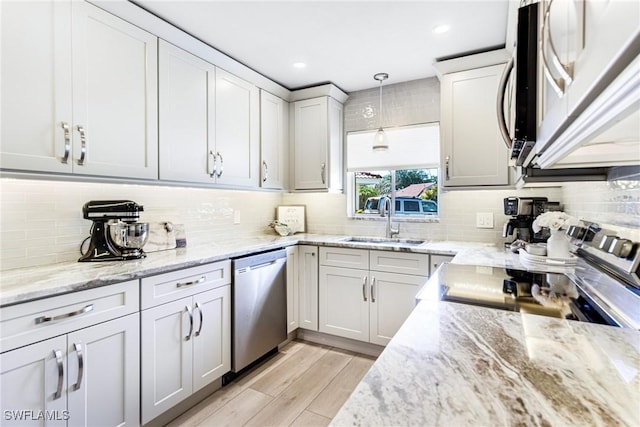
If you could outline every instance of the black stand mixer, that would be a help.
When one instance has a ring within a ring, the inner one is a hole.
[[[148,238],[148,223],[138,223],[139,216],[144,207],[132,201],[126,200],[108,200],[104,201],[89,201],[82,207],[83,217],[93,221],[91,235],[84,241],[89,240],[89,245],[86,251],[81,250],[82,255],[78,262],[109,261],[139,259],[146,256],[142,249]]]

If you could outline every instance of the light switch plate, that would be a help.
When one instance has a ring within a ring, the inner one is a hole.
[[[476,227],[479,228],[486,228],[490,229],[494,228],[493,212],[478,212],[476,215]]]

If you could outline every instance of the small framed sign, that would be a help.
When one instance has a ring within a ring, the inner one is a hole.
[[[277,220],[288,225],[291,231],[291,234],[298,232],[305,233],[305,206],[302,205],[298,206],[277,206]]]

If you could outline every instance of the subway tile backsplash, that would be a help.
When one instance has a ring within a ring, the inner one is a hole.
[[[146,185],[135,185],[11,179],[3,178],[0,182],[0,260],[2,270],[78,260],[80,243],[89,235],[91,221],[83,219],[81,211],[83,204],[90,200],[127,199],[144,205],[141,221],[171,221],[185,224],[188,243],[210,243],[214,245],[231,239],[263,235],[269,231],[268,224],[274,219],[276,206],[281,204],[281,194],[276,192],[243,191]],[[240,224],[233,224],[234,211],[240,211]]]
[[[348,219],[346,215],[346,195],[328,193],[287,193],[159,186],[90,183],[1,178],[0,183],[0,259],[2,270],[78,260],[79,245],[89,232],[91,222],[82,218],[81,207],[86,201],[104,199],[131,199],[145,206],[142,221],[171,221],[185,223],[188,243],[220,244],[239,237],[251,237],[274,233],[267,226],[275,217],[276,207],[281,204],[306,205],[308,233],[373,236],[384,236],[386,224],[382,218],[376,221]],[[443,191],[440,196],[441,219],[432,223],[401,222],[401,237],[434,240],[468,241],[501,244],[506,240],[501,237],[503,223],[508,219],[502,212],[502,198],[510,196],[543,196],[563,202],[565,211],[577,217],[610,225],[627,237],[640,241],[640,185],[638,181],[589,183],[565,183],[563,187],[514,190]],[[476,212],[493,212],[494,229],[479,229],[475,227]],[[233,224],[234,211],[240,211],[240,224]]]

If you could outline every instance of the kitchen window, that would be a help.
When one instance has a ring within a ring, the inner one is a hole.
[[[351,132],[347,133],[347,193],[349,197],[348,216],[363,218],[379,218],[380,205],[387,197],[392,199],[393,214],[397,219],[418,220],[432,220],[438,216],[439,136],[439,123],[425,124],[385,129],[389,142],[389,150],[382,152],[373,152],[371,147],[375,131]]]

